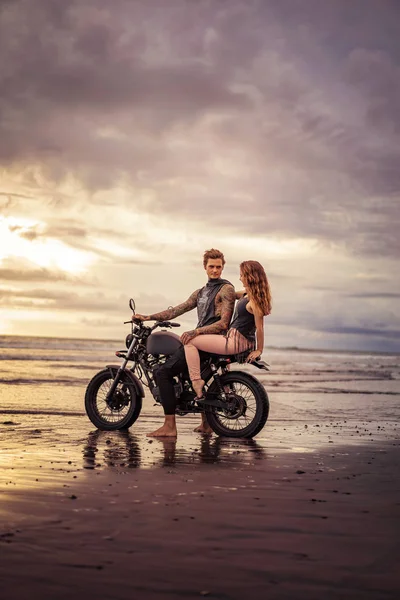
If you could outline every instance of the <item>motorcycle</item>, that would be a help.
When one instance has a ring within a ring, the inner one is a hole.
[[[126,429],[132,426],[140,416],[146,387],[151,393],[156,403],[161,406],[161,397],[154,375],[167,359],[181,347],[182,343],[179,336],[167,330],[181,325],[171,321],[158,321],[152,326],[145,326],[143,322],[135,318],[135,301],[131,299],[129,304],[134,317],[123,324],[131,324],[131,333],[127,335],[125,342],[126,349],[117,351],[115,355],[123,360],[122,365],[108,365],[94,376],[87,386],[85,397],[85,409],[90,420],[98,429],[108,431]],[[266,390],[254,376],[247,372],[230,369],[230,365],[236,361],[238,357],[201,353],[201,378],[205,381],[203,402],[198,403],[187,372],[174,377],[174,388],[177,401],[176,414],[180,416],[205,412],[208,423],[217,435],[235,438],[252,438],[262,430],[268,418],[269,410],[269,400]],[[269,366],[263,361],[257,359],[248,363],[259,369],[269,371]],[[128,362],[134,363],[128,368]],[[158,327],[162,331],[155,331]]]

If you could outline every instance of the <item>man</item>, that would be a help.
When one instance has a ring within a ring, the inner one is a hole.
[[[203,264],[209,280],[206,285],[192,293],[188,299],[180,305],[152,315],[144,315],[136,314],[135,318],[143,321],[152,320],[160,321],[171,320],[197,307],[198,315],[198,323],[196,329],[185,333],[181,337],[182,343],[185,344],[198,335],[211,334],[224,334],[228,330],[234,307],[235,299],[235,290],[230,282],[221,278],[225,262],[224,255],[218,250],[212,249],[205,252],[203,258]],[[156,371],[155,378],[160,391],[161,400],[164,408],[165,420],[163,426],[147,435],[151,437],[176,437],[177,433],[175,412],[176,408],[176,400],[173,383],[174,376],[187,370],[187,366],[183,346],[173,355]],[[202,413],[202,424],[194,430],[201,433],[210,433],[211,429],[207,421],[204,413]]]

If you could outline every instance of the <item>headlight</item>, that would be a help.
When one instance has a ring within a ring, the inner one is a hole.
[[[131,344],[133,339],[133,335],[132,334],[128,334],[126,338],[125,343],[128,350]]]

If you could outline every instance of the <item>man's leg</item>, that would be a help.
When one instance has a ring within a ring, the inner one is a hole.
[[[164,423],[161,427],[146,435],[149,437],[176,437],[177,433],[175,412],[176,408],[176,400],[173,379],[174,376],[182,372],[187,368],[183,348],[172,355],[155,373],[155,379],[158,386],[165,416]]]
[[[165,417],[163,426],[153,432],[146,435],[149,437],[176,437],[177,433],[175,412],[176,408],[176,400],[173,382],[173,377],[187,370],[186,360],[183,346],[167,360],[164,365],[159,368],[155,374],[155,379],[159,389]],[[205,414],[201,412],[201,424],[193,430],[196,432],[205,433],[212,433],[212,430],[207,421]]]

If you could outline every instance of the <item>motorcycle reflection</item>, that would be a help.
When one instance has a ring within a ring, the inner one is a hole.
[[[115,431],[111,436],[108,432],[97,430],[90,433],[83,451],[83,467],[86,469],[94,469],[102,467],[101,456],[99,456],[99,447],[102,447],[102,457],[106,466],[111,467],[122,467],[135,468],[139,467],[141,462],[140,447],[137,436],[132,435],[128,430]]]
[[[158,438],[151,444],[125,430],[113,432],[108,432],[97,430],[89,434],[88,439],[83,451],[83,466],[87,469],[100,469],[104,467],[121,468],[156,467],[201,464],[211,464],[222,463],[226,466],[245,466],[256,460],[265,459],[267,455],[263,447],[253,439],[247,440],[231,440],[218,437],[202,436],[199,441],[184,447],[177,447],[177,439]]]
[[[178,466],[176,465],[211,464],[222,463],[227,466],[236,466],[239,464],[247,464],[257,459],[266,458],[266,453],[262,446],[253,440],[244,440],[240,442],[223,439],[218,437],[202,436],[199,442],[199,447],[185,449],[177,448],[177,439],[160,438],[155,441],[162,446],[163,454],[158,462],[158,466]]]

